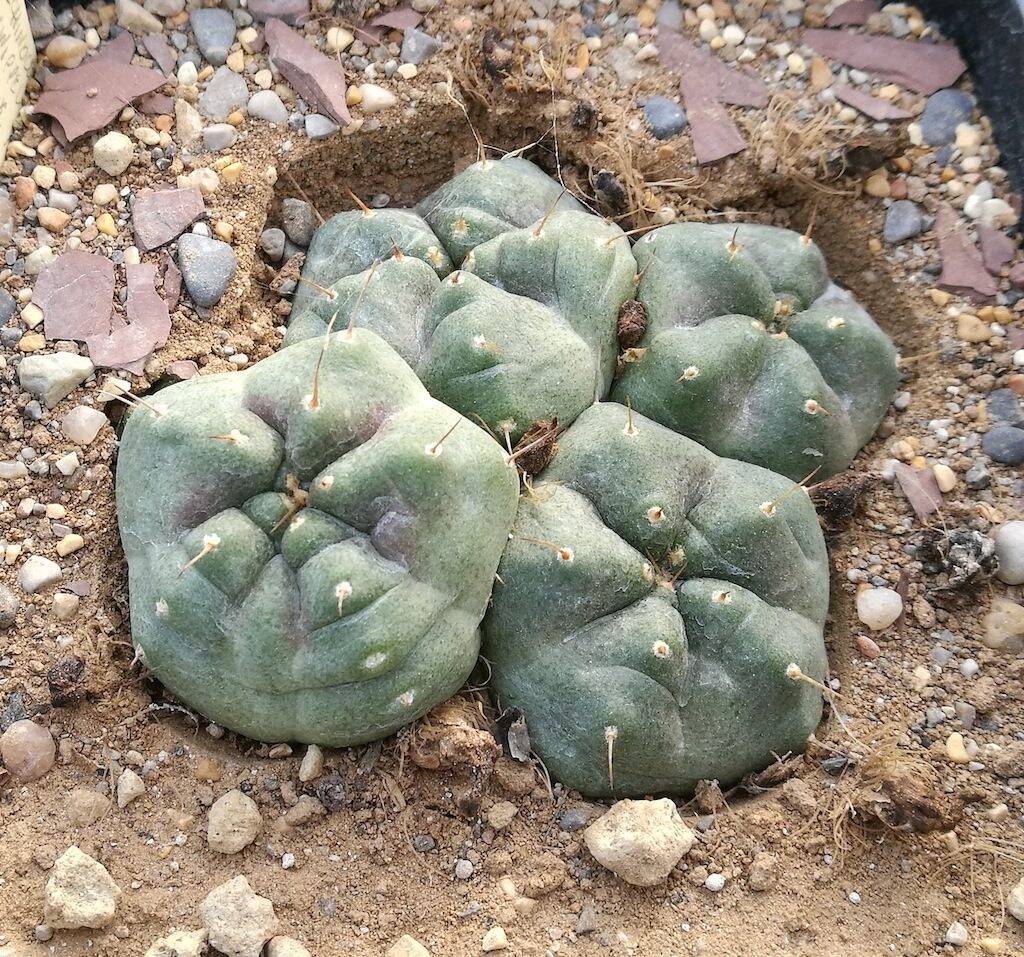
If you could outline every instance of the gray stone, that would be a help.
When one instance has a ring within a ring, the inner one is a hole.
[[[994,460],[1003,464],[1016,465],[1024,463],[1024,430],[1011,426],[1000,425],[992,429],[982,437],[982,450]]]
[[[245,80],[225,66],[221,66],[214,74],[198,101],[199,112],[206,118],[223,122],[233,110],[246,105],[248,98],[248,91]]]
[[[288,118],[288,112],[279,95],[272,90],[260,90],[252,95],[248,102],[247,111],[250,116],[261,119],[271,123],[278,124],[285,123]]]
[[[26,7],[31,35],[36,39],[47,37],[54,33],[55,28],[52,9],[49,0],[33,0],[33,2],[26,3]]]
[[[293,198],[285,198],[282,204],[282,215],[284,231],[287,237],[298,246],[308,247],[310,243],[317,224],[315,213],[311,205],[307,202]]]
[[[228,123],[217,123],[206,127],[202,133],[203,143],[207,150],[218,152],[231,147],[237,139],[237,130]]]
[[[178,244],[178,266],[182,273],[185,285],[194,303],[201,307],[212,307],[222,298],[234,274],[236,267],[236,257],[234,251],[227,243],[194,233],[187,233],[180,238]]]
[[[668,0],[660,6],[656,14],[656,24],[660,27],[675,31],[680,32],[684,29],[684,24],[682,10],[678,0]]]
[[[278,228],[269,228],[264,230],[260,237],[259,242],[260,247],[266,255],[269,260],[273,262],[279,262],[282,258],[284,254],[286,237],[284,231]]]
[[[910,200],[900,200],[893,203],[887,213],[884,228],[884,238],[887,243],[898,243],[918,235],[922,232],[924,225],[923,216],[918,206]]]
[[[1024,412],[1015,393],[1010,388],[1000,388],[989,393],[986,403],[986,409],[991,420],[1000,425],[1011,425],[1019,428],[1024,426]]]
[[[995,576],[1005,583],[1013,585],[1024,584],[1024,521],[1017,520],[1004,523],[994,533],[995,554],[999,564]],[[2,618],[0,618],[0,627],[2,627]]]
[[[435,38],[420,30],[413,28],[405,31],[400,57],[403,62],[415,64],[421,64],[441,48],[441,43]]]
[[[6,324],[14,315],[17,309],[17,305],[15,300],[6,290],[0,289],[0,324]]]
[[[682,131],[687,125],[686,114],[679,105],[662,96],[654,96],[645,100],[643,104],[644,117],[653,136],[660,140],[668,139]]]
[[[6,586],[0,583],[0,631],[5,631],[14,625],[16,617],[21,605],[20,599]]]
[[[954,143],[957,125],[970,122],[975,102],[970,95],[958,89],[949,88],[940,90],[928,98],[925,108],[918,122],[920,126],[924,141],[930,145],[939,146]]]
[[[339,130],[339,127],[329,118],[320,114],[312,113],[305,116],[304,122],[305,132],[308,138],[312,140],[316,140],[324,138],[331,135]]]
[[[21,360],[18,369],[19,382],[23,388],[43,400],[48,408],[52,408],[92,374],[95,365],[87,358],[73,353],[61,352],[44,355],[30,355]]]
[[[235,36],[235,24],[230,11],[218,8],[204,8],[191,11],[189,19],[200,50],[207,61],[216,67],[224,64]]]

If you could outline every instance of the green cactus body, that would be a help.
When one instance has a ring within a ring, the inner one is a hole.
[[[460,266],[469,251],[503,232],[533,224],[549,212],[566,211],[585,212],[585,207],[554,180],[532,163],[517,156],[507,156],[499,160],[484,159],[469,166],[421,202],[416,208],[441,240],[454,263]]]
[[[828,602],[828,559],[814,510],[806,494],[781,477],[756,466],[719,458],[692,441],[614,403],[601,403],[585,411],[561,438],[556,456],[521,502],[484,628],[484,654],[492,665],[495,697],[502,707],[522,708],[534,747],[555,779],[594,797],[688,792],[702,778],[729,783],[773,760],[773,754],[800,749],[821,716],[821,696],[814,688],[786,677],[790,663],[820,681],[827,665],[822,633]]]
[[[343,746],[378,739],[414,719],[461,686],[477,657],[480,622],[515,508],[518,482],[499,447],[481,430],[429,396],[406,363],[374,333],[358,329],[296,344],[244,371],[196,378],[168,388],[130,416],[118,455],[117,492],[121,536],[129,566],[133,640],[158,678],[183,700],[220,724],[260,739],[310,741]]]
[[[642,276],[637,295],[647,310],[647,329],[634,361],[627,363],[611,394],[619,402],[631,401],[635,409],[720,454],[759,464],[796,480],[813,473],[819,481],[844,469],[875,431],[898,383],[897,355],[889,339],[851,298],[830,284],[822,255],[814,243],[792,231],[757,225],[675,224],[650,232],[633,247]]]

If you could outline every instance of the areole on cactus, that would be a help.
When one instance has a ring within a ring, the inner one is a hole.
[[[333,216],[314,235],[282,351],[243,372],[193,379],[159,393],[153,410],[135,410],[126,428],[118,475],[119,514],[130,570],[133,636],[152,670],[181,698],[226,726],[257,737],[349,744],[385,736],[455,690],[471,669],[483,626],[497,704],[523,708],[536,749],[556,777],[590,795],[686,792],[700,778],[734,779],[802,743],[819,718],[826,661],[822,632],[828,595],[827,560],[813,509],[797,482],[844,469],[877,427],[897,383],[895,350],[864,310],[828,279],[823,256],[809,237],[768,226],[683,224],[654,229],[635,243],[532,164],[512,156],[473,164],[411,210],[361,208]],[[517,463],[534,476],[516,506]],[[807,681],[786,677],[792,664]]]

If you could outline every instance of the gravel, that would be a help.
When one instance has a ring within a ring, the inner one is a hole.
[[[244,79],[225,66],[221,66],[214,74],[198,101],[198,111],[204,117],[220,122],[225,121],[232,111],[246,105],[249,98],[248,88]]]
[[[1011,426],[997,426],[982,436],[982,450],[996,462],[1009,465],[1019,465],[1024,463],[1024,430]]]
[[[887,213],[884,226],[884,238],[887,243],[898,243],[917,236],[924,230],[924,218],[917,204],[909,200],[898,200],[892,204]]]
[[[214,66],[223,66],[235,37],[235,25],[230,11],[218,8],[205,8],[191,11],[189,20],[201,52],[206,60]]]
[[[250,116],[275,124],[282,124],[288,121],[288,111],[279,95],[274,90],[261,90],[250,96],[246,109]]]
[[[925,108],[918,122],[925,142],[930,145],[939,146],[953,143],[956,136],[956,129],[959,124],[970,122],[974,106],[972,96],[960,90],[951,88],[940,90],[928,98]]]
[[[681,132],[687,126],[687,118],[685,113],[679,105],[663,96],[654,96],[644,100],[643,109],[645,119],[652,134],[655,138],[661,140],[670,138]]]
[[[236,269],[236,255],[231,246],[224,242],[194,233],[188,233],[179,238],[178,245],[178,265],[189,293],[196,305],[209,308],[217,304],[225,293]]]
[[[48,408],[53,408],[94,372],[94,365],[88,358],[71,353],[61,352],[44,355],[30,355],[21,360],[18,369],[19,382],[27,391],[43,400]]]

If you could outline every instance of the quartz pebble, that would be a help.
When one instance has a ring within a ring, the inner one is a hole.
[[[94,369],[93,363],[87,358],[66,351],[44,355],[30,355],[21,360],[18,370],[19,381],[22,387],[32,394],[43,400],[48,409],[56,405],[91,375]]]
[[[309,744],[300,765],[298,775],[300,782],[307,783],[319,777],[323,770],[324,764],[324,755],[322,749],[314,744]]]
[[[86,406],[77,406],[66,414],[61,421],[61,429],[65,437],[79,445],[88,446],[93,442],[101,429],[108,421],[106,415],[98,409]]]
[[[509,947],[509,942],[505,930],[500,926],[494,926],[485,933],[482,940],[481,947],[482,951],[487,953],[505,950]]]
[[[49,730],[27,719],[13,721],[0,738],[0,756],[8,772],[14,780],[25,783],[37,780],[49,772],[55,761],[55,743]]]
[[[944,939],[946,943],[956,947],[961,947],[967,944],[969,938],[969,934],[967,929],[963,923],[957,921],[950,924],[945,934]]]
[[[903,611],[903,599],[895,590],[888,588],[864,588],[857,593],[856,604],[858,617],[862,623],[872,630],[880,631],[889,627],[899,618]]]
[[[26,594],[33,594],[61,580],[62,574],[60,566],[55,562],[43,556],[33,555],[24,562],[18,572],[18,584]]]
[[[995,552],[999,567],[995,573],[997,578],[1007,584],[1016,585],[1024,583],[1024,521],[1011,521],[1003,524],[994,532]]]
[[[364,113],[371,114],[385,110],[397,103],[397,97],[387,89],[374,84],[363,84],[358,88],[361,95],[360,105]]]
[[[209,934],[209,945],[228,957],[259,957],[265,944],[276,932],[278,924],[271,901],[256,894],[244,876],[238,876],[216,888],[207,895],[201,907],[203,924]]]
[[[1009,893],[1006,900],[1006,909],[1008,913],[1018,921],[1024,922],[1024,879],[1023,877]]]
[[[302,944],[293,938],[282,936],[271,938],[266,947],[264,957],[311,957],[309,950]]]
[[[628,883],[638,886],[651,886],[665,880],[679,861],[689,850],[695,839],[694,833],[684,824],[672,800],[663,799],[655,801],[621,800],[585,830],[584,836],[588,849],[597,861]]]
[[[44,921],[51,927],[68,929],[105,927],[113,921],[121,892],[104,866],[72,845],[58,857],[51,871],[44,890]]]
[[[98,140],[93,147],[93,160],[99,168],[110,175],[120,175],[131,163],[134,153],[134,147],[132,142],[127,136],[115,130],[107,133]]]

